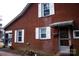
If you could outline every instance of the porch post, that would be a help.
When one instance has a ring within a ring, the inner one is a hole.
[[[71,40],[70,38],[69,42],[69,46],[71,46],[72,45]]]

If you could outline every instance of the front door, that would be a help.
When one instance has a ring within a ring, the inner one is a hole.
[[[12,33],[8,33],[8,46],[12,46]]]
[[[12,46],[12,33],[6,33],[5,36],[5,43],[7,47],[8,45],[8,47]]]
[[[60,53],[70,53],[70,33],[69,29],[60,29],[59,34],[59,43]]]

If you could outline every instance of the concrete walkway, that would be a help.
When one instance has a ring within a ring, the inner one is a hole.
[[[2,51],[0,51],[0,56],[21,56],[13,53]]]

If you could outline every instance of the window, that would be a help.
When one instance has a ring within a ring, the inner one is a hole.
[[[9,33],[8,36],[10,38],[12,38],[12,33]]]
[[[22,32],[23,31],[19,30],[17,32],[17,38],[18,40],[16,41],[22,41]]]
[[[79,38],[79,30],[74,30],[73,33],[73,38],[77,38],[75,39]]]
[[[35,34],[36,38],[37,39],[51,39],[51,31],[50,27],[40,27],[35,29],[36,35]]]
[[[54,14],[54,3],[39,3],[38,6],[38,17],[42,17],[52,15]]]
[[[46,28],[41,28],[39,29],[40,33],[39,31],[40,37],[41,38],[46,38]]]
[[[42,8],[43,14],[43,16],[48,16],[50,13],[49,3],[44,3],[40,5],[44,8]]]
[[[8,43],[12,42],[12,33],[8,33]]]
[[[15,42],[20,43],[24,43],[24,30],[22,29],[20,30],[15,30]]]
[[[60,38],[62,39],[66,39],[70,38],[70,31],[67,29],[62,30],[64,29],[60,29]]]
[[[60,45],[63,46],[69,46],[69,40],[60,40]]]

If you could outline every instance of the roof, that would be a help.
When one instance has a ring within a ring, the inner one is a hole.
[[[62,26],[73,25],[73,20],[68,20],[70,21],[66,21],[56,22],[49,25],[50,26],[54,27],[57,26]]]
[[[22,16],[31,4],[32,3],[28,3],[22,11],[11,21],[5,26],[4,25],[4,29],[5,29],[13,23],[14,21],[18,20],[18,18]]]

